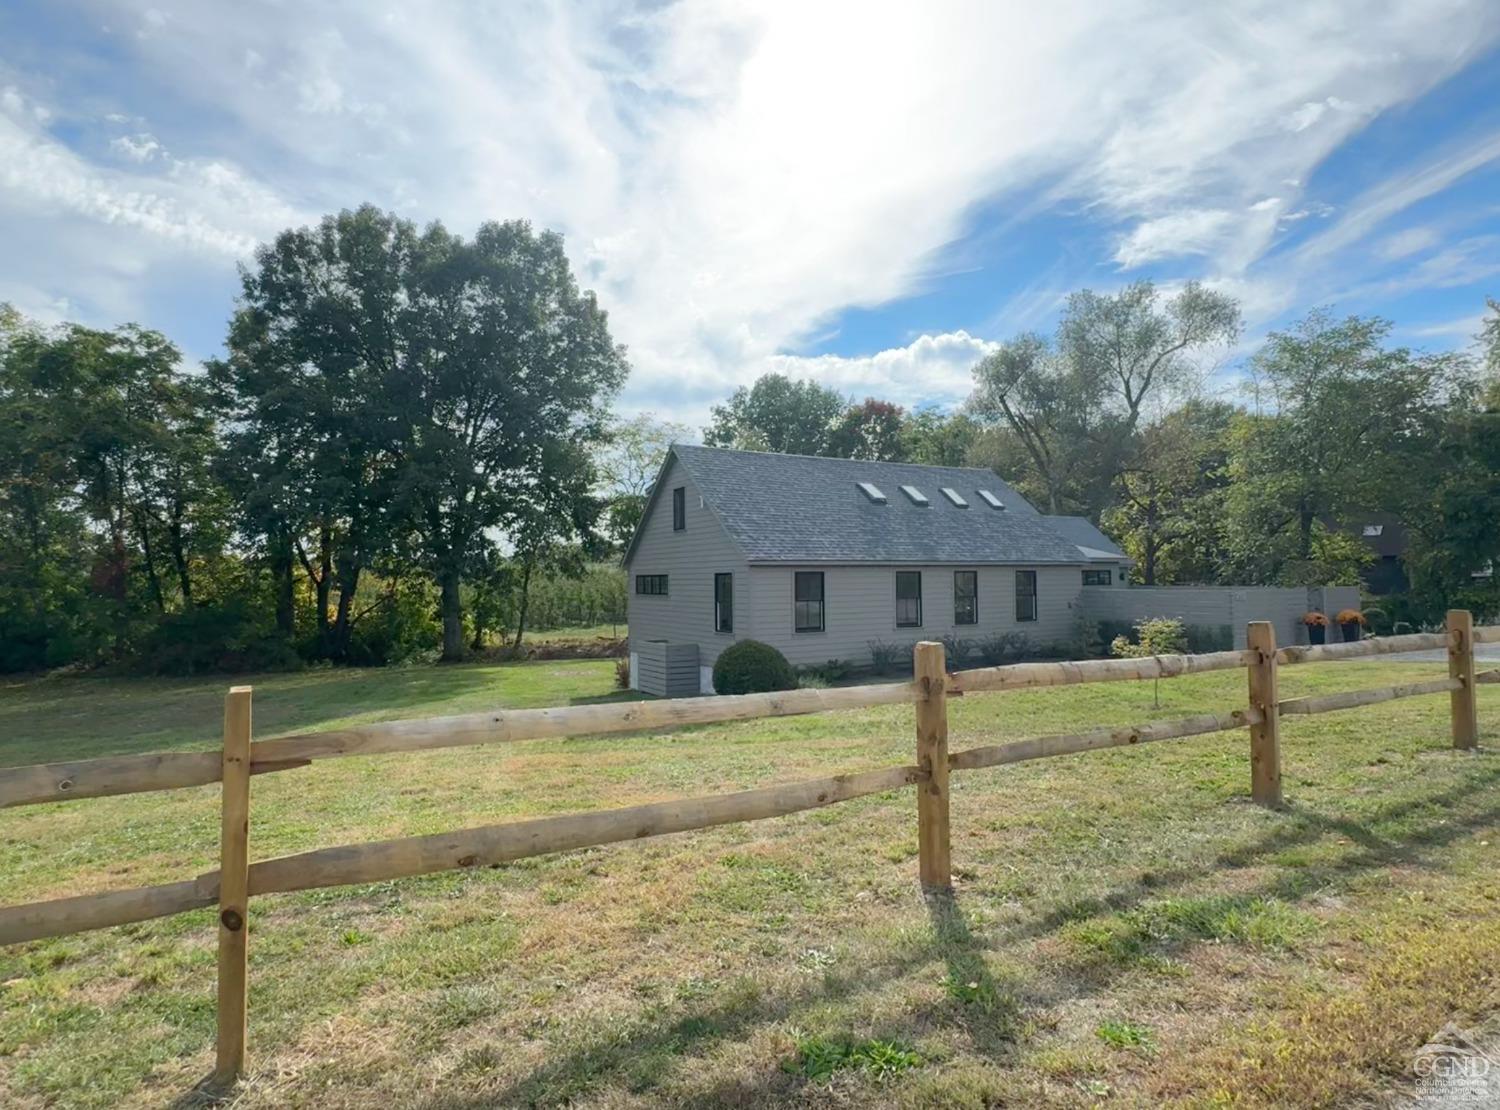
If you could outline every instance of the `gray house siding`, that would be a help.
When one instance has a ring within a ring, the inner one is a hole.
[[[1035,647],[1064,643],[1071,637],[1076,616],[1073,606],[1081,591],[1081,567],[1044,566],[1033,568],[1006,566],[778,565],[750,567],[752,613],[749,634],[780,649],[794,665],[820,663],[835,658],[862,664],[870,662],[870,640],[907,645],[951,634],[972,639],[1013,631],[1025,632]],[[825,629],[821,632],[794,631],[793,583],[796,571],[824,572]],[[896,627],[895,578],[897,570],[916,570],[922,573],[922,627]],[[968,569],[978,572],[978,624],[954,625],[954,571]],[[1016,622],[1015,571],[1034,568],[1037,575],[1037,621]]]
[[[702,500],[696,486],[674,458],[660,481],[660,494],[649,507],[634,551],[627,567],[627,616],[630,651],[634,652],[641,641],[661,639],[698,643],[701,666],[710,667],[721,650],[738,639],[751,636],[745,618],[751,610],[751,583],[747,565],[713,511]],[[714,574],[733,573],[735,619],[733,633],[718,633],[714,626]],[[635,592],[636,575],[668,575],[668,595],[640,595]],[[685,529],[673,531],[672,489],[685,487]]]

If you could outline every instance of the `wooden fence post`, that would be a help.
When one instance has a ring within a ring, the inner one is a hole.
[[[1462,686],[1451,691],[1451,724],[1454,749],[1464,750],[1477,748],[1478,733],[1472,613],[1466,610],[1449,610],[1447,616],[1449,677],[1462,681]]]
[[[1247,648],[1257,653],[1257,660],[1248,665],[1249,706],[1262,712],[1262,720],[1250,726],[1250,747],[1253,802],[1274,808],[1282,804],[1277,663],[1274,625],[1270,622],[1250,622],[1247,627]]]
[[[945,651],[942,643],[923,641],[914,646],[914,673],[919,693],[916,703],[917,763],[928,777],[917,785],[920,882],[925,893],[938,894],[951,891],[951,867],[948,740],[946,696]]]
[[[222,763],[222,809],[218,949],[217,1048],[213,1082],[220,1087],[230,1087],[245,1071],[247,1029],[248,833],[252,687],[239,685],[229,690],[225,703]]]

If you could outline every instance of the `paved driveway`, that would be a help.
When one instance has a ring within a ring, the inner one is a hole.
[[[1446,651],[1439,649],[1374,656],[1373,659],[1392,662],[1445,661],[1447,657]],[[1476,662],[1500,662],[1500,643],[1475,644],[1475,654]]]

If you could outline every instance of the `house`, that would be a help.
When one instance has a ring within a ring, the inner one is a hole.
[[[1353,518],[1343,524],[1326,518],[1323,522],[1326,527],[1357,538],[1372,552],[1373,560],[1361,570],[1361,578],[1368,593],[1378,596],[1405,592],[1410,586],[1403,562],[1408,545],[1406,528],[1394,515],[1375,513]]]
[[[748,637],[775,645],[795,665],[842,659],[867,664],[872,642],[910,643],[949,634],[976,639],[1019,630],[1037,645],[1066,642],[1077,618],[1075,607],[1084,584],[1122,588],[1131,560],[1082,517],[1046,517],[989,470],[798,456],[680,445],[670,449],[624,560],[628,576],[628,619],[633,681],[641,673],[643,645],[695,643],[702,690],[709,687],[712,664],[724,646]]]
[[[1330,612],[1358,604],[1358,591],[1349,587],[1133,587],[1127,581],[1131,560],[1093,524],[1080,517],[1043,515],[990,470],[814,457],[677,445],[670,449],[625,556],[631,683],[650,693],[711,692],[712,665],[724,647],[747,637],[775,645],[795,666],[837,659],[867,665],[875,643],[900,646],[950,635],[973,640],[1021,632],[1035,648],[1064,648],[1074,640],[1079,620],[1125,622],[1156,616],[1176,617],[1200,633],[1199,641],[1244,647],[1247,620],[1272,620],[1280,643],[1306,642],[1300,616],[1310,608]]]

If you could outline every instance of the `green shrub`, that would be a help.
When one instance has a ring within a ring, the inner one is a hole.
[[[742,640],[732,645],[719,655],[713,667],[713,682],[715,691],[721,694],[737,694],[788,690],[797,688],[797,678],[785,656],[772,646],[756,640]]]
[[[1013,631],[984,637],[977,641],[976,648],[979,657],[985,664],[995,666],[1016,662],[1030,652],[1031,648],[1030,640],[1026,633]]]
[[[152,674],[181,675],[290,670],[302,665],[296,650],[276,633],[264,610],[254,605],[254,599],[236,595],[221,602],[203,604],[183,612],[163,615],[145,638],[138,657],[139,669]]]
[[[800,685],[805,688],[821,688],[837,684],[850,676],[854,669],[854,665],[848,661],[837,659],[831,659],[822,663],[802,665],[795,669]]]
[[[892,643],[876,639],[867,641],[874,671],[882,675],[889,674],[903,663],[909,663],[911,656],[911,647],[908,645]]]
[[[977,646],[974,640],[961,637],[953,633],[942,635],[941,640],[945,650],[945,663],[948,668],[953,669],[962,667],[975,653]]]
[[[1112,642],[1110,648],[1112,654],[1123,657],[1141,657],[1170,654],[1180,654],[1186,652],[1188,645],[1188,638],[1182,622],[1178,618],[1145,618],[1135,624],[1136,639],[1133,643],[1124,636],[1117,636]]]

